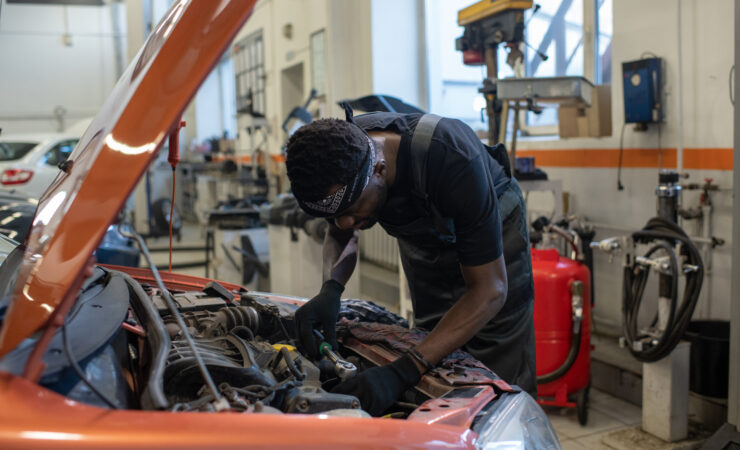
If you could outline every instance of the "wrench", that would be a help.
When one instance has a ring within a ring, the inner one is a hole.
[[[332,347],[329,343],[325,341],[323,336],[320,331],[314,329],[314,333],[321,341],[319,348],[319,353],[327,357],[334,365],[334,369],[337,376],[342,380],[344,380],[352,377],[357,373],[357,369],[355,365],[341,358],[337,353],[333,351]]]

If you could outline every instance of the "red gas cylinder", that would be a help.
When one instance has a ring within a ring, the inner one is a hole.
[[[587,419],[588,390],[590,383],[590,318],[591,302],[590,273],[586,266],[570,259],[560,256],[556,249],[532,250],[532,258],[535,294],[534,319],[537,357],[538,401],[543,404],[578,408],[579,421],[584,425]],[[575,397],[575,403],[568,396]]]

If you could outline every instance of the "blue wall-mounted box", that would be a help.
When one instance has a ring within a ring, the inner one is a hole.
[[[623,84],[625,123],[657,123],[662,122],[664,116],[662,103],[661,76],[661,70],[662,62],[661,58],[648,58],[635,61],[622,62],[623,76]]]

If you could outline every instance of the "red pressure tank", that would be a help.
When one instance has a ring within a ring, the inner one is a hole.
[[[534,323],[535,327],[538,387],[538,402],[542,404],[577,408],[579,422],[584,426],[587,420],[588,391],[590,386],[590,318],[591,302],[590,273],[586,266],[575,261],[561,256],[556,249],[532,250],[532,258],[535,293]]]

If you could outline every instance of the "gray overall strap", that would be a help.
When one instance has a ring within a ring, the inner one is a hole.
[[[428,149],[432,139],[434,131],[441,117],[433,114],[425,114],[420,119],[413,134],[410,147],[413,163],[412,163],[414,179],[414,186],[423,200],[427,201],[426,188],[426,166]]]
[[[427,193],[427,168],[428,150],[431,143],[434,131],[441,117],[433,114],[425,114],[419,120],[412,136],[410,147],[412,163],[412,171],[414,179],[412,190],[412,195],[420,201],[426,211],[431,217],[438,235],[443,241],[450,243],[455,241],[453,221],[451,219],[443,217],[435,206],[431,201]]]

